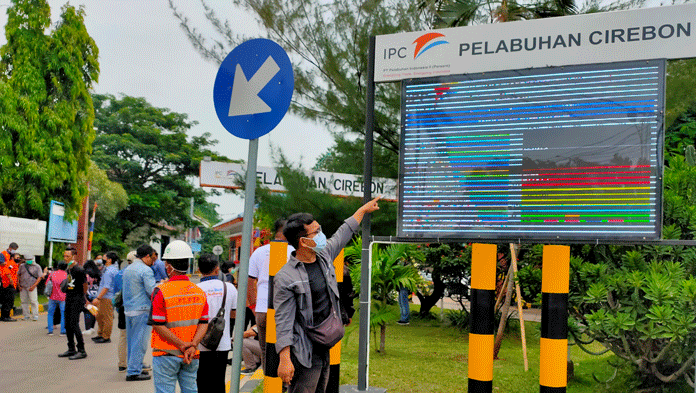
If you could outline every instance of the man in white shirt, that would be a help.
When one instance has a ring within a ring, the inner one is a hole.
[[[268,300],[269,267],[270,259],[270,244],[267,244],[254,251],[249,260],[249,267],[247,293],[247,306],[253,310],[258,328],[258,336],[262,357],[261,361],[262,367],[265,367],[266,339],[266,319]],[[287,220],[280,218],[274,224],[274,240],[281,241],[287,241],[282,232]],[[287,251],[287,257],[289,258],[295,249],[288,244]]]
[[[224,289],[223,284],[227,289],[226,298],[224,303],[225,311],[225,328],[217,350],[212,351],[199,344],[200,355],[197,382],[199,392],[226,392],[225,374],[227,363],[228,354],[231,348],[231,329],[234,325],[234,319],[236,315],[237,289],[230,283],[224,283],[218,279],[219,264],[215,256],[206,253],[199,256],[198,265],[201,275],[199,286],[206,294],[208,306],[208,314],[212,320],[223,305]]]

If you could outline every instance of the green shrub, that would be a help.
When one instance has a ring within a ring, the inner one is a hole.
[[[468,330],[469,325],[470,313],[465,310],[447,310],[445,314],[446,319],[452,326],[464,331]]]

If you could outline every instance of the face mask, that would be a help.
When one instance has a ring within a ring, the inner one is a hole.
[[[26,260],[26,263],[28,264],[32,264],[35,262],[32,260]]]
[[[327,239],[323,232],[319,232],[312,240],[317,244],[313,247],[309,247],[316,253],[320,252],[326,247],[327,243]]]

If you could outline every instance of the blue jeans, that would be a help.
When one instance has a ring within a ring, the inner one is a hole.
[[[142,373],[143,359],[148,347],[148,327],[147,322],[149,318],[149,313],[145,313],[135,316],[126,316],[127,344],[127,375],[138,375]]]
[[[408,322],[410,319],[410,312],[408,296],[410,292],[407,288],[399,288],[399,295],[398,300],[401,312],[400,321],[404,322]]]
[[[153,380],[155,389],[155,393],[175,393],[177,379],[182,393],[198,393],[196,380],[199,363],[199,359],[193,359],[190,364],[184,364],[182,358],[171,356],[153,356]]]
[[[49,299],[48,308],[48,314],[47,325],[49,333],[53,333],[53,326],[54,314],[57,306],[58,306],[61,314],[61,324],[60,334],[66,334],[65,319],[65,302],[61,301],[53,300]]]

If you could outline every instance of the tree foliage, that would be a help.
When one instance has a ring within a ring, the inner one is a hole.
[[[387,306],[394,303],[394,298],[400,287],[414,291],[422,280],[415,265],[424,258],[416,245],[402,244],[393,244],[382,247],[377,244],[373,244],[371,278],[371,294],[374,310],[370,314],[370,321],[371,329],[375,335],[378,327],[380,331],[380,336],[378,353],[385,353],[386,341],[386,324],[394,319]],[[362,238],[356,238],[345,250],[345,258],[351,262],[350,269],[351,278],[356,292],[360,292],[360,286],[362,242]]]
[[[128,201],[128,196],[125,190],[121,184],[109,180],[106,171],[98,167],[96,163],[92,162],[88,171],[87,180],[89,184],[90,201],[93,205],[95,202],[98,206],[96,213],[96,217],[100,220],[113,220],[119,212],[126,208]]]
[[[696,83],[696,59],[680,59],[678,60],[670,60],[667,65],[666,89],[665,96],[666,94],[665,128],[671,128],[677,119],[684,114],[690,113],[692,117],[696,114],[696,98],[693,93]]]
[[[99,74],[98,51],[84,24],[84,9],[67,5],[62,8],[60,19],[51,32],[46,33],[51,24],[50,8],[45,0],[14,0],[7,10],[8,20],[5,30],[7,42],[0,50],[0,165],[0,214],[46,219],[51,199],[65,203],[67,218],[75,218],[88,191],[84,179],[90,164],[89,156],[92,150],[94,110],[89,91]]]
[[[583,348],[587,343],[586,337],[596,340],[633,366],[644,388],[664,387],[668,392],[677,383],[685,380],[693,385],[690,372],[693,368],[693,346],[696,341],[696,302],[696,250],[682,246],[645,246],[635,247],[612,245],[590,246],[574,246],[571,261],[571,280],[569,300],[571,316],[569,329],[576,344]],[[694,200],[696,193],[695,166],[680,155],[671,155],[665,170],[664,223],[663,237],[669,239],[694,239]]]
[[[259,22],[264,34],[284,47],[293,59],[295,79],[295,91],[290,110],[304,118],[314,120],[326,126],[337,137],[347,132],[355,136],[364,135],[366,85],[369,41],[369,36],[426,29],[427,25],[415,3],[402,0],[391,2],[380,0],[363,1],[357,0],[337,0],[330,2],[317,2],[309,0],[234,0],[237,6],[253,15]],[[193,27],[188,19],[175,8],[174,0],[170,0],[170,5],[192,44],[205,59],[220,63],[231,49],[249,38],[235,33],[232,22],[221,20],[206,1],[202,0],[206,13],[206,17],[217,33],[214,38],[206,38]],[[378,85],[375,95],[375,144],[395,155],[399,150],[400,92],[398,84]]]
[[[124,240],[138,228],[140,241],[149,240],[155,229],[164,229],[169,226],[181,229],[197,225],[190,217],[190,199],[194,199],[196,205],[206,205],[206,191],[192,184],[192,178],[198,175],[200,161],[207,155],[218,161],[229,161],[207,149],[217,142],[206,133],[199,137],[188,137],[186,133],[196,123],[188,120],[187,115],[152,106],[145,99],[126,96],[118,98],[112,95],[94,95],[94,104],[96,113],[95,126],[97,134],[94,144],[93,160],[106,172],[110,180],[120,183],[128,194],[128,205],[110,223],[111,236]]]
[[[263,226],[270,228],[276,219],[300,212],[308,212],[320,223],[327,236],[335,232],[345,219],[351,216],[363,203],[361,199],[356,197],[338,197],[322,191],[317,190],[309,186],[312,180],[303,172],[301,167],[292,165],[281,155],[278,160],[277,169],[283,185],[287,191],[283,193],[273,193],[261,185],[257,185],[256,199],[259,205],[256,216],[262,219]],[[394,235],[396,216],[396,203],[392,202],[380,201],[380,210],[371,215],[371,226],[373,235],[381,236]]]
[[[469,291],[464,282],[471,274],[471,248],[465,244],[452,243],[448,244],[434,244],[422,246],[424,257],[423,261],[419,264],[419,269],[430,272],[433,283],[432,290],[425,291],[420,288],[415,292],[421,305],[419,313],[422,317],[429,317],[431,309],[446,293],[451,296],[463,306],[463,302],[468,299]]]

